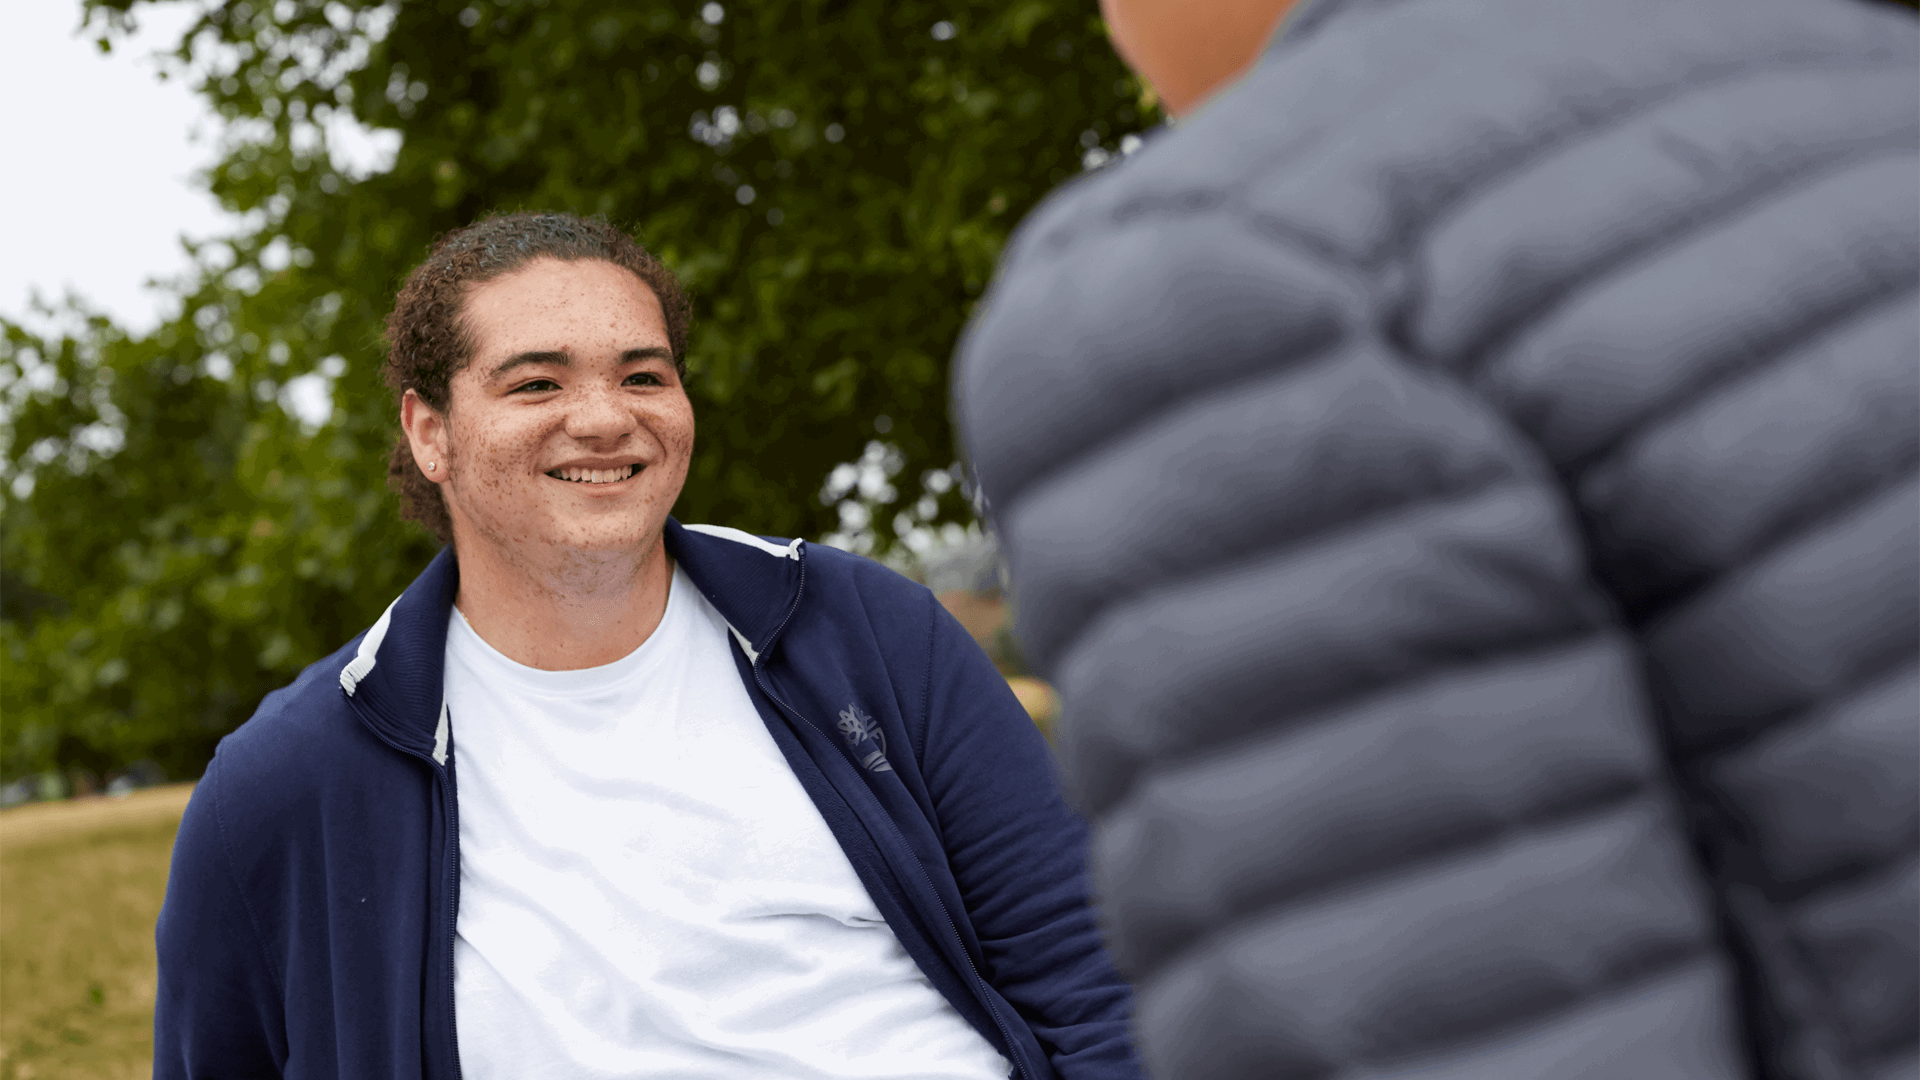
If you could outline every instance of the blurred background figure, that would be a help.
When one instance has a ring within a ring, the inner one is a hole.
[[[1916,1076],[1917,510],[1920,38],[1910,9],[1860,1],[1310,0],[1104,0],[1115,47],[1180,119],[1175,129],[1044,203],[1017,233],[959,352],[956,413],[1010,562],[1026,656],[1062,693],[1059,745],[1071,790],[1097,827],[1095,871],[1116,956],[1137,986],[1142,1047],[1158,1076],[1887,1080]]]

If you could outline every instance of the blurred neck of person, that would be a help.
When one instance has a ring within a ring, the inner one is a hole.
[[[1100,0],[1101,11],[1115,49],[1126,64],[1153,88],[1167,113],[1182,119],[1251,68],[1296,0]]]
[[[631,653],[653,633],[664,612],[673,571],[663,543],[663,526],[686,478],[694,437],[693,411],[677,370],[660,300],[637,275],[609,261],[544,258],[467,290],[461,316],[473,347],[470,361],[449,380],[446,412],[437,412],[409,389],[401,402],[401,419],[417,465],[440,487],[451,521],[460,579],[455,605],[484,641],[516,662],[546,670],[575,670],[604,665]]]

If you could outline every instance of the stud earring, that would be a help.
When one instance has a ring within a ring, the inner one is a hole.
[[[429,472],[435,471],[437,467],[437,462],[430,462],[427,468]]]

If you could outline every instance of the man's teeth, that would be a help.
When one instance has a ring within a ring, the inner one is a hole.
[[[568,481],[586,483],[607,483],[616,482],[629,478],[637,472],[638,466],[628,466],[616,469],[563,468],[551,471],[549,475]]]

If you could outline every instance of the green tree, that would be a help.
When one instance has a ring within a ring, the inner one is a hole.
[[[1010,229],[1044,193],[1154,119],[1151,104],[1108,48],[1088,0],[758,0],[754,3],[508,0],[237,0],[211,7],[179,44],[173,77],[193,79],[227,125],[211,189],[247,222],[236,234],[200,243],[177,317],[139,338],[69,303],[52,333],[0,320],[5,456],[0,496],[5,712],[0,768],[9,777],[55,767],[105,771],[141,757],[191,776],[265,693],[366,626],[434,553],[429,537],[399,520],[382,478],[396,419],[380,378],[380,322],[397,283],[435,236],[493,210],[544,208],[603,215],[631,229],[681,273],[696,301],[689,376],[701,433],[679,517],[786,535],[818,536],[839,526],[847,484],[822,485],[840,463],[879,460],[897,481],[867,490],[881,549],[915,524],[968,521],[971,510],[947,468],[955,457],[945,401],[948,355]],[[391,167],[367,175],[343,166],[336,153],[343,119],[400,137]],[[132,0],[87,0],[88,28],[110,49],[139,13]],[[331,418],[309,425],[294,405],[331,400]]]

